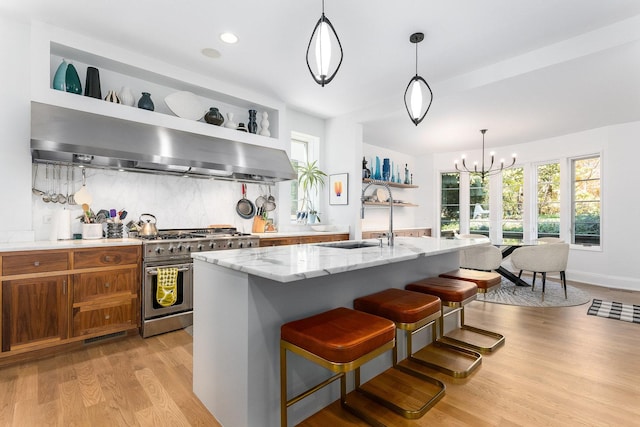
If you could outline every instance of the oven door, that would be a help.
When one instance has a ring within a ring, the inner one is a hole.
[[[193,267],[193,263],[182,263],[180,264],[149,265],[144,267],[143,298],[143,303],[144,319],[150,319],[186,311],[191,311],[193,307],[192,299]],[[178,274],[176,284],[176,300],[172,305],[166,306],[160,304],[157,300],[158,268],[178,268]]]

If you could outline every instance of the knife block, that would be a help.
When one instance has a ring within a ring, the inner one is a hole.
[[[265,230],[266,222],[265,218],[264,220],[261,216],[254,216],[253,220],[252,231],[254,233],[263,233]]]

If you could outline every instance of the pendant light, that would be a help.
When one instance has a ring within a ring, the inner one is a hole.
[[[330,21],[324,14],[324,0],[322,0],[322,14],[315,27],[308,45],[306,56],[306,60],[308,68],[314,80],[323,87],[332,81],[341,65],[343,57],[343,52],[341,44],[336,32]]]
[[[424,38],[424,33],[415,33],[410,36],[410,42],[416,44],[416,74],[410,81],[405,91],[404,98],[405,106],[411,119],[416,126],[424,119],[431,105],[433,98],[433,93],[428,83],[422,77],[418,75],[418,53],[417,46]],[[426,98],[428,95],[428,103]]]

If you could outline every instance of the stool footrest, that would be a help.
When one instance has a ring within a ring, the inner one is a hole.
[[[468,376],[479,367],[482,361],[482,357],[479,353],[466,348],[460,347],[450,343],[437,340],[406,358],[411,361],[428,367],[435,370],[442,372],[455,378],[464,378]]]
[[[505,343],[505,337],[498,333],[482,329],[466,324],[455,330],[450,332],[441,338],[440,341],[471,349],[483,354],[490,353],[494,351]]]
[[[369,399],[399,414],[408,419],[416,419],[421,417],[443,397],[445,392],[446,386],[440,381],[415,370],[399,365],[394,366],[363,385],[356,388],[357,391]],[[430,393],[424,389],[416,388],[420,392],[429,396],[421,400],[421,406],[415,409],[411,409],[405,408],[378,394],[364,388],[374,383],[386,375],[392,375],[396,371],[411,376],[435,386],[435,393]]]

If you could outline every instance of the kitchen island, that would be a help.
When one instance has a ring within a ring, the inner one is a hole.
[[[473,240],[450,240],[430,238],[397,238],[394,247],[377,246],[378,240],[368,240],[373,246],[351,249],[331,247],[332,243],[283,246],[192,254],[194,261],[194,318],[193,387],[195,394],[224,426],[279,426],[279,332],[283,323],[341,306],[351,307],[354,298],[392,287],[401,288],[413,281],[458,268],[458,249],[479,244]],[[292,354],[288,359],[290,397],[327,378],[329,372]],[[339,398],[339,384],[335,383],[289,408],[289,420],[294,425]],[[390,352],[366,364],[362,371],[363,383],[392,365]]]

